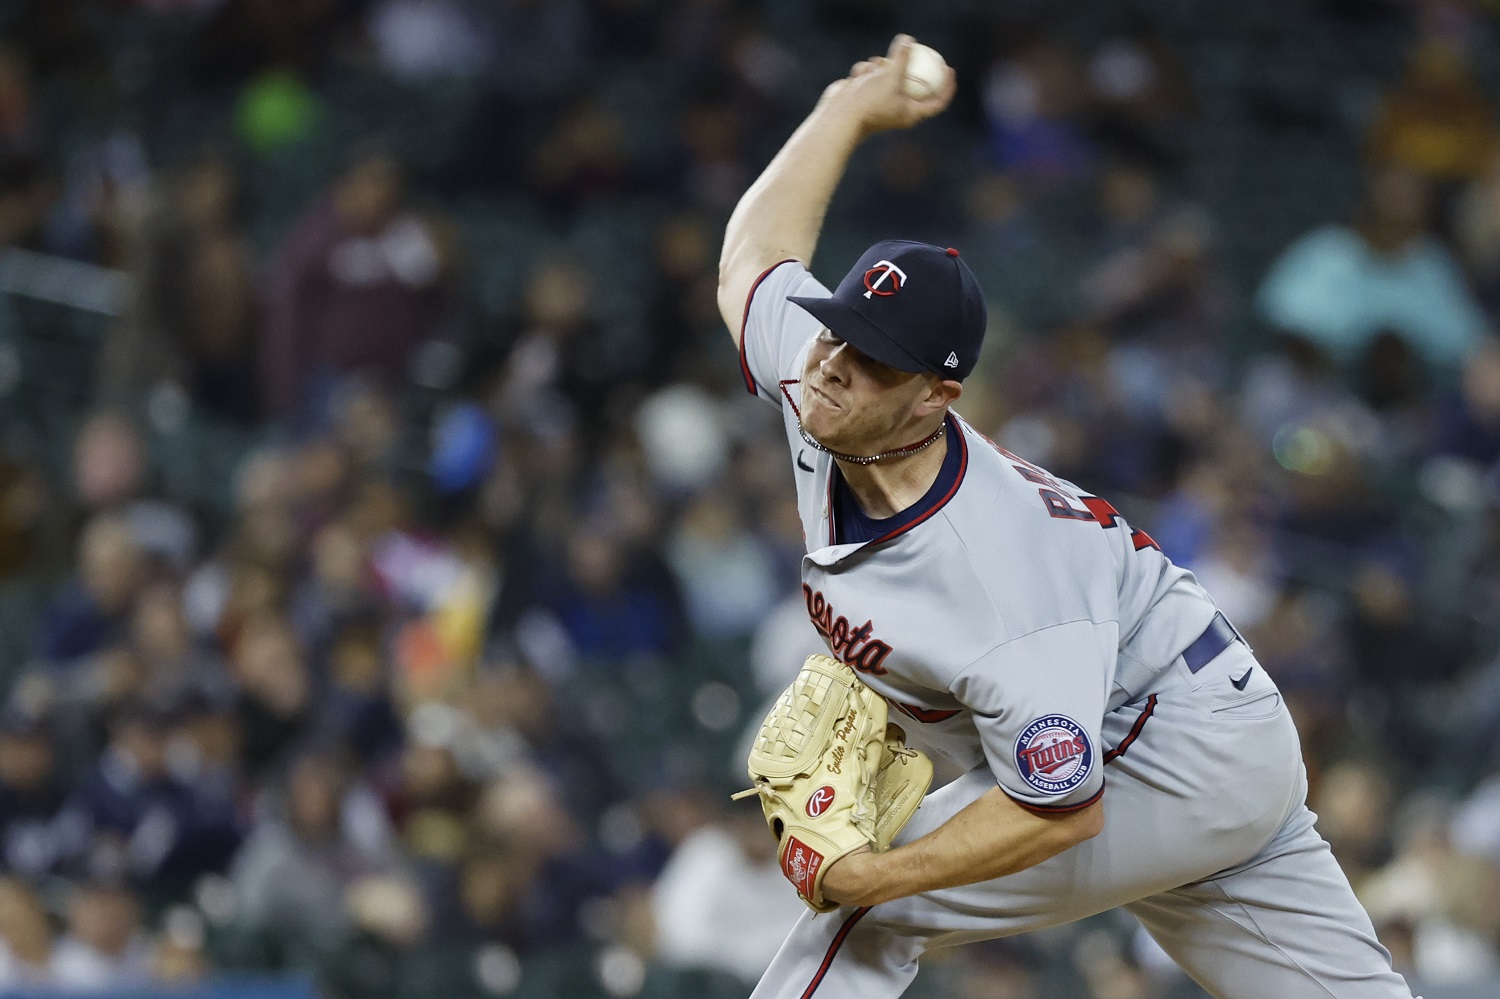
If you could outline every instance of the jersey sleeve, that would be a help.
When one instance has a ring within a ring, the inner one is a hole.
[[[1042,629],[1002,644],[968,667],[951,685],[952,693],[971,711],[988,762],[1001,788],[1022,806],[1037,812],[1062,812],[1082,809],[1097,800],[1103,792],[1104,747],[1099,744],[1112,660],[1118,644],[1115,626],[1078,621]]]
[[[798,306],[787,300],[788,296],[827,297],[831,292],[810,274],[800,261],[789,258],[767,269],[756,281],[747,297],[740,341],[741,371],[747,391],[769,401],[780,403],[779,383],[782,379],[799,377],[795,361],[801,349],[821,328],[819,321]]]

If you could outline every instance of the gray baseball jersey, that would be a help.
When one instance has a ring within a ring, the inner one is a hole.
[[[743,324],[741,366],[747,389],[782,408],[807,549],[801,571],[808,613],[832,652],[906,715],[910,738],[958,763],[968,775],[930,797],[902,840],[927,832],[996,784],[1021,806],[1037,811],[1068,811],[1105,799],[1104,833],[1016,876],[799,922],[755,996],[877,999],[900,995],[924,949],[1060,923],[1120,905],[1170,900],[1165,914],[1132,909],[1181,964],[1218,995],[1326,996],[1330,981],[1337,996],[1409,997],[1302,804],[1305,787],[1296,735],[1277,691],[1190,572],[1169,561],[1147,534],[1131,528],[1109,503],[1000,448],[950,412],[943,469],[922,501],[888,521],[870,521],[850,502],[832,457],[806,443],[799,431],[800,374],[819,322],[786,298],[829,294],[798,261],[783,261],[763,274],[750,293]],[[1235,905],[1281,876],[1327,887],[1326,898],[1305,887],[1266,898],[1279,915],[1261,917],[1255,983],[1225,982],[1245,964],[1216,961],[1226,931],[1179,892],[1238,865],[1254,870]],[[1296,961],[1296,950],[1329,934],[1333,953]],[[1300,901],[1309,911],[1282,931],[1275,926]],[[1288,872],[1251,862],[1273,848]],[[1291,952],[1293,969],[1285,980],[1272,977]],[[1308,973],[1326,955],[1334,971]]]

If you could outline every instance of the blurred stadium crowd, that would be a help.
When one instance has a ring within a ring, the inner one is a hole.
[[[960,247],[991,295],[991,341],[960,408],[1003,445],[1109,498],[1202,578],[1295,706],[1323,829],[1402,970],[1439,990],[1500,983],[1500,156],[1500,47],[1492,5],[1476,0],[1275,0],[1244,4],[813,0],[2,0],[0,26],[0,990],[126,991],[267,972],[335,996],[744,996],[800,906],[777,872],[758,809],[728,807],[741,775],[740,735],[817,644],[795,586],[801,541],[778,419],[744,394],[714,301],[718,239],[734,202],[828,82],[905,30],[941,49],[961,75],[957,105],[943,119],[865,149],[834,204],[815,270],[829,282],[874,238],[912,237]],[[1123,918],[1106,917],[933,960],[911,993],[972,999],[1201,997]]]

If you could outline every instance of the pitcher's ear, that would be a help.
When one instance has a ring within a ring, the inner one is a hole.
[[[921,399],[919,405],[922,415],[942,410],[952,405],[962,395],[962,384],[955,380],[938,380],[934,375],[929,383],[928,393]]]

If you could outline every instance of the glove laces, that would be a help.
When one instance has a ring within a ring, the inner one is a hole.
[[[883,760],[881,765],[873,765],[867,747],[862,746],[852,755],[858,768],[856,786],[861,789],[850,810],[849,821],[873,842],[876,816],[875,779],[888,762]],[[756,795],[774,807],[792,813],[795,809],[779,788],[768,779],[760,778],[754,786],[731,795],[731,800],[737,801]],[[900,747],[890,749],[891,756],[911,757],[916,755],[916,751]],[[792,786],[792,780],[778,782],[781,788]],[[803,775],[799,780],[806,782],[808,775]]]

